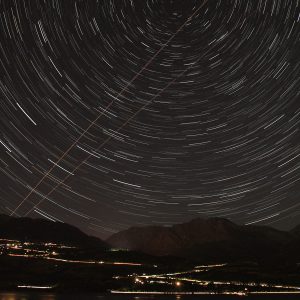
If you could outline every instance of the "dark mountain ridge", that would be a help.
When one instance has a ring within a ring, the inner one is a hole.
[[[283,262],[287,261],[300,262],[300,225],[289,232],[282,231],[266,226],[238,225],[226,219],[218,218],[204,219],[198,218],[185,223],[174,225],[170,227],[155,226],[133,227],[113,235],[105,242],[95,237],[88,236],[77,228],[68,224],[41,219],[21,218],[10,217],[6,215],[0,215],[0,238],[36,242],[50,242],[85,248],[91,248],[105,250],[110,247],[136,251],[155,256],[166,256],[179,257],[205,263],[212,262],[226,262],[249,261],[265,262],[270,260]]]
[[[280,257],[279,250],[283,253],[286,246],[295,241],[295,232],[285,232],[266,226],[242,225],[238,225],[226,219],[218,218],[204,219],[198,218],[186,223],[178,224],[169,227],[153,226],[137,227],[133,227],[115,234],[110,237],[107,241],[112,247],[138,251],[153,255],[160,256],[169,255],[195,259],[205,262],[249,260],[264,261],[271,258],[275,253]]]
[[[103,241],[95,237],[89,236],[87,235],[77,228],[68,224],[57,222],[53,222],[45,219],[17,218],[4,215],[0,215],[0,238],[24,241],[37,242],[52,242],[58,244],[64,244],[66,245],[87,248],[91,247],[105,249],[109,246]]]

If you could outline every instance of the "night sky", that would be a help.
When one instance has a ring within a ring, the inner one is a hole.
[[[104,237],[133,225],[167,225],[189,220],[196,217],[224,217],[240,224],[270,225],[286,230],[300,222],[300,0],[70,0],[0,0],[0,105],[0,212],[16,216],[40,217],[72,223],[90,234]]]

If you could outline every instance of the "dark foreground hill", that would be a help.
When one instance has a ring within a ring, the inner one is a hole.
[[[170,255],[194,259],[205,262],[222,262],[247,260],[264,262],[273,258],[284,260],[297,260],[300,255],[294,248],[299,245],[300,235],[297,230],[290,232],[284,232],[265,226],[252,226],[238,225],[233,223],[228,220],[219,218],[207,219],[201,219],[199,218],[183,224],[177,224],[171,227],[150,226],[142,227],[133,227],[115,234],[106,241],[113,247],[139,251],[153,255]]]
[[[0,215],[0,238],[5,239],[9,239],[22,241],[39,242],[52,242],[58,244],[63,244],[71,246],[75,246],[85,248],[97,248],[104,249],[108,248],[107,244],[98,238],[89,236],[84,233],[77,228],[68,224],[58,222],[54,222],[42,219],[20,218],[10,217],[6,215]]]
[[[286,262],[300,263],[300,226],[289,232],[280,231],[266,226],[245,226],[235,224],[228,220],[219,218],[207,219],[195,219],[186,223],[173,225],[172,227],[151,226],[141,227],[133,227],[127,230],[114,234],[105,242],[95,237],[88,236],[77,228],[68,224],[40,219],[18,218],[0,215],[0,239],[7,239],[36,242],[50,242],[85,248],[94,248],[98,250],[105,250],[110,247],[126,249],[156,256],[164,256],[179,257],[204,263],[217,262],[232,262],[245,261],[268,262],[274,263],[278,262],[282,264]],[[85,250],[84,255],[89,254]]]

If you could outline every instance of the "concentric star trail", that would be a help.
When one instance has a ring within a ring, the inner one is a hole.
[[[115,131],[118,132],[124,127],[134,118],[144,109],[154,101],[158,97],[168,88],[189,69],[186,69],[181,72],[178,77],[174,79],[170,82],[151,99],[147,102],[134,114]],[[62,181],[57,183],[51,190],[48,194],[42,197],[40,201],[29,210],[25,215],[26,216],[28,215],[36,208],[46,199],[72,175],[74,174],[76,170],[80,168],[83,164],[87,162],[89,158],[90,158],[94,155],[93,154],[89,154],[85,159],[72,170],[72,173],[69,172],[69,173]],[[102,142],[97,148],[96,151],[100,149],[113,138],[110,136]]]
[[[62,155],[53,165],[50,169],[39,181],[30,191],[27,195],[10,214],[11,216],[14,215],[19,208],[28,198],[43,181],[52,171],[58,164],[74,147],[89,130],[99,119],[111,106],[126,90],[138,77],[152,62],[159,54],[174,38],[178,33],[191,19],[200,9],[203,5],[203,3],[184,23],[168,40],[168,41],[161,46],[161,47],[154,55],[141,69],[131,80],[121,91],[117,96],[115,100],[114,98],[105,109],[105,110],[98,115],[81,134],[73,143]],[[206,2],[207,1],[202,2],[205,4]]]
[[[299,51],[300,29],[300,3],[296,0],[219,0],[213,1],[181,0],[48,0],[0,0],[0,66],[1,70],[0,87],[0,213],[21,216],[27,215],[66,222],[79,227],[87,233],[105,238],[113,232],[132,226],[151,224],[168,225],[198,217],[224,217],[243,224],[271,224],[279,228],[288,229],[299,223],[300,165],[300,66]]]

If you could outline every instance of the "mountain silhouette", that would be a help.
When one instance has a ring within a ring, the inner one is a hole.
[[[68,224],[57,222],[53,222],[48,220],[42,219],[20,218],[11,217],[6,215],[0,215],[0,238],[24,241],[37,242],[49,242],[85,248],[93,247],[94,248],[106,249],[108,247],[106,243],[95,237],[88,236],[77,228]]]
[[[218,218],[204,219],[198,218],[186,223],[178,224],[169,227],[155,226],[133,227],[112,235],[107,241],[112,247],[138,251],[157,256],[164,256],[169,255],[195,259],[199,261],[208,262],[214,262],[248,260],[263,261],[270,258],[278,249],[284,250],[286,246],[295,240],[293,233],[280,231],[270,227],[264,226],[252,226],[238,225],[226,219]]]
[[[0,238],[34,242],[49,242],[74,246],[81,248],[93,248],[97,251],[105,250],[111,247],[140,252],[154,256],[169,257],[177,257],[205,263],[214,262],[234,262],[243,261],[270,262],[275,264],[279,261],[296,263],[300,262],[300,225],[288,232],[265,226],[243,225],[238,225],[226,219],[220,218],[203,219],[199,218],[180,224],[176,224],[170,227],[156,226],[133,227],[115,234],[105,241],[95,237],[88,236],[77,228],[68,224],[41,219],[21,218],[10,217],[6,215],[0,215]]]

